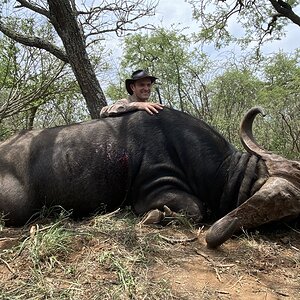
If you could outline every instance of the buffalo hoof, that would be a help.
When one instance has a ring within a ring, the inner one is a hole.
[[[160,223],[164,218],[164,213],[158,209],[154,209],[156,210],[152,210],[147,213],[146,214],[140,222],[139,224],[143,225],[156,224]]]
[[[207,247],[210,248],[216,248],[222,244],[227,240],[239,229],[239,225],[238,218],[229,218],[224,217],[213,224],[208,231],[206,235],[206,239]]]
[[[142,225],[157,224],[164,220],[166,218],[174,218],[178,215],[176,213],[171,210],[168,206],[164,205],[163,210],[163,212],[158,209],[155,209],[148,212],[139,223],[140,224]]]
[[[163,215],[164,213],[164,217],[173,217],[173,218],[177,216],[177,214],[171,210],[168,206],[164,205],[163,210],[164,210]]]

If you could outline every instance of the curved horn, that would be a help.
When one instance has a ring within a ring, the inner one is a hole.
[[[265,115],[262,109],[263,108],[258,107],[254,107],[248,111],[242,120],[240,126],[240,138],[242,143],[244,147],[247,152],[261,156],[263,156],[267,154],[272,154],[259,146],[255,139],[253,135],[252,128],[253,122],[257,114],[261,113],[264,117]]]
[[[283,177],[290,180],[292,182],[297,186],[300,186],[300,162],[296,161],[289,160],[279,155],[273,153],[264,149],[260,146],[258,144],[253,136],[252,129],[252,125],[256,115],[260,113],[265,116],[261,107],[254,107],[247,112],[242,121],[240,127],[240,138],[243,145],[247,152],[260,156],[265,162],[270,176],[276,176]]]
[[[300,214],[300,162],[287,159],[267,151],[258,145],[253,136],[252,129],[252,125],[255,118],[258,113],[264,114],[260,107],[255,107],[247,112],[241,123],[240,130],[240,137],[243,145],[248,152],[261,157],[260,167],[266,167],[269,179],[249,198],[241,205],[214,223],[208,231],[206,237],[208,247],[212,248],[216,248],[229,238],[233,234],[243,228],[252,228],[275,220],[279,220],[285,217],[292,216],[296,216]],[[266,178],[264,171],[263,176],[258,179]]]
[[[300,189],[284,178],[271,177],[261,189],[241,205],[214,223],[206,233],[206,240],[208,248],[215,248],[219,246],[231,237],[236,232],[244,228],[246,229],[256,227],[269,222],[282,219],[283,217],[296,216],[300,213]]]

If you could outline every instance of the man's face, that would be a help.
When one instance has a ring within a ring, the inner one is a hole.
[[[143,78],[145,79],[140,79],[131,84],[131,88],[133,92],[133,94],[137,97],[139,101],[144,102],[148,100],[150,96],[152,87],[153,84],[152,84],[150,79],[148,78]]]

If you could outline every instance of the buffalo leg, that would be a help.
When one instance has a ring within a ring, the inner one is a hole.
[[[149,224],[155,224],[159,223],[165,219],[166,217],[170,218],[174,218],[178,215],[176,213],[172,211],[165,205],[163,208],[163,212],[158,209],[151,210],[148,212],[146,214],[141,221],[140,224],[146,225]]]
[[[28,196],[26,196],[26,192],[24,187],[18,179],[14,176],[9,175],[5,175],[0,178],[0,212],[4,221],[7,226],[24,224],[30,218],[34,212],[32,209],[32,205],[30,205],[28,200]]]
[[[135,212],[140,215],[140,214],[144,214],[152,210],[159,209],[157,210],[164,211],[165,206],[171,210],[172,212],[179,213],[183,212],[188,217],[192,219],[196,222],[200,222],[204,216],[204,210],[202,206],[200,201],[194,196],[185,192],[176,190],[164,192],[158,196],[154,199],[150,199],[150,198],[138,200],[133,207]]]

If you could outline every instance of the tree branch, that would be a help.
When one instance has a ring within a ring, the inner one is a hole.
[[[44,99],[45,103],[47,96],[53,93],[48,89],[56,80],[60,79],[61,74],[65,64],[61,64],[61,65],[57,67],[54,74],[47,78],[47,76],[40,84],[40,86],[33,89],[29,92],[27,92],[20,88],[20,85],[22,85],[22,78],[20,78],[15,82],[14,87],[10,92],[10,95],[7,100],[0,108],[0,120],[14,115],[22,111],[26,111],[32,108],[31,107],[30,104],[39,99]]]
[[[7,36],[12,39],[24,45],[41,49],[43,49],[49,52],[61,60],[67,63],[69,62],[68,58],[65,53],[65,52],[60,49],[54,45],[44,40],[37,37],[29,37],[15,32],[8,27],[6,26],[0,21],[0,31]]]
[[[17,8],[24,7],[29,9],[39,14],[46,16],[48,19],[49,17],[49,12],[46,10],[40,7],[34,5],[25,0],[15,0],[20,3],[20,5],[15,7]]]
[[[300,152],[300,149],[297,143],[297,138],[295,137],[291,126],[283,113],[280,113],[281,116],[284,122],[288,128],[289,134],[291,138],[293,143],[293,144],[292,148],[293,152],[295,147],[297,151]]]
[[[292,21],[294,23],[300,26],[300,17],[296,14],[295,14],[290,6],[285,2],[281,0],[269,0],[276,11]]]

